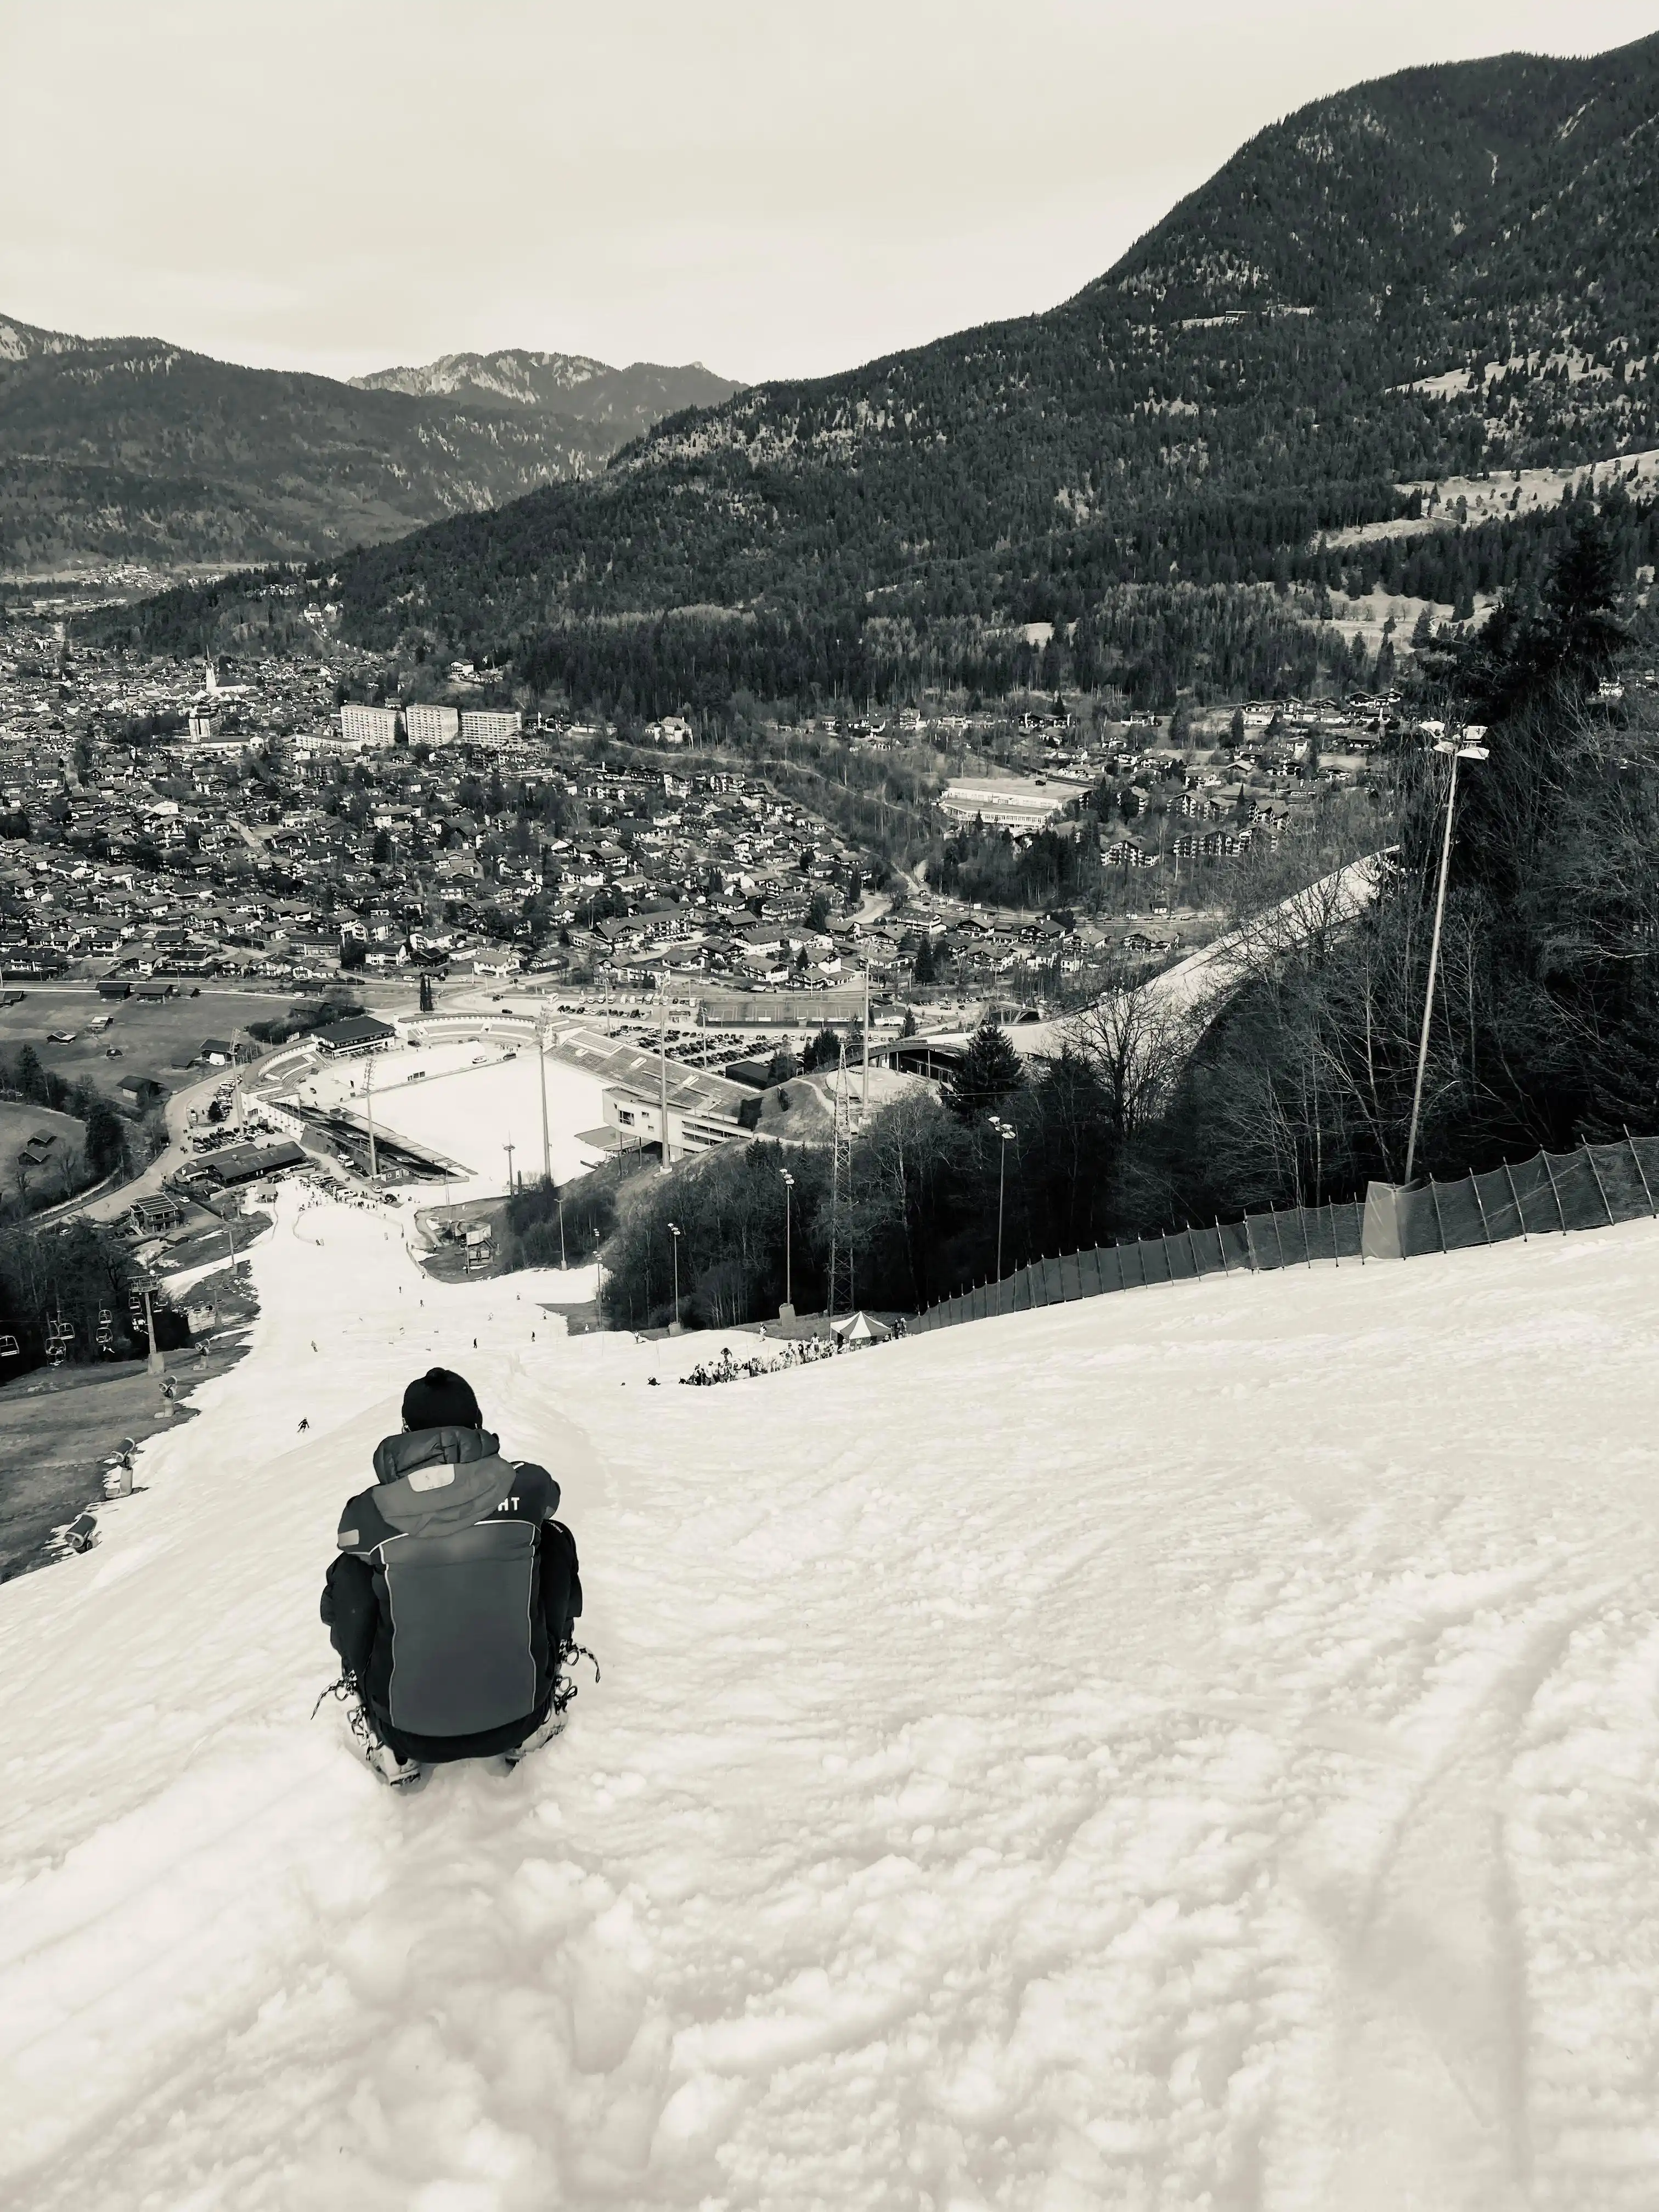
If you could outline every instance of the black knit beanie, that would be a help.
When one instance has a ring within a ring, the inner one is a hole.
[[[437,1365],[408,1385],[402,1401],[402,1417],[408,1430],[416,1431],[449,1426],[482,1427],[482,1413],[471,1388],[462,1376]]]

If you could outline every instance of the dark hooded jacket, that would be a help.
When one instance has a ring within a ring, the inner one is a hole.
[[[571,1533],[556,1519],[560,1486],[540,1465],[503,1460],[495,1435],[477,1427],[417,1430],[385,1438],[374,1455],[377,1486],[352,1498],[343,1513],[320,1608],[332,1642],[384,1738],[402,1757],[432,1761],[484,1755],[510,1748],[543,1723],[556,1686],[560,1652],[582,1609],[578,1560]]]

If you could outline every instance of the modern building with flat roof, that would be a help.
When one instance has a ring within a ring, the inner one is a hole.
[[[343,741],[368,748],[387,749],[397,744],[400,711],[394,708],[368,706],[347,702],[340,708],[340,730]]]
[[[390,1025],[368,1015],[349,1017],[328,1025],[314,1033],[319,1051],[331,1057],[357,1055],[380,1050],[396,1040],[396,1030]]]
[[[459,711],[460,738],[464,743],[494,744],[521,734],[522,715],[519,710],[463,708]]]
[[[457,743],[460,730],[460,712],[456,707],[431,703],[413,703],[404,708],[404,720],[410,744],[423,742],[434,747]]]
[[[955,821],[970,822],[980,817],[987,825],[1030,832],[1039,830],[1061,813],[1068,797],[1075,796],[1075,792],[1012,781],[958,781],[949,785],[940,801],[942,810]]]

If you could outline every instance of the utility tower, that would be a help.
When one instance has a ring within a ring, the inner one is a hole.
[[[849,1070],[844,1036],[840,1044],[832,1119],[830,1237],[831,1245],[827,1292],[828,1314],[832,1322],[838,1310],[852,1310],[856,1297],[855,1261],[850,1214],[852,1191],[853,1138]]]

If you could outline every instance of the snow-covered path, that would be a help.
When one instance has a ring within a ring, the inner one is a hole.
[[[444,1291],[421,1281],[386,1221],[291,1199],[258,1262],[266,1307],[254,1352],[140,1462],[148,1492],[107,1511],[99,1550],[1,1589],[0,2190],[17,2207],[710,2208],[1646,2208],[1659,2199],[1659,1498],[1652,1441],[1659,1231],[1649,1224],[1420,1263],[1218,1280],[1011,1317],[712,1391],[649,1387],[711,1346],[550,1339],[527,1278]],[[507,1448],[545,1458],[564,1482],[605,1680],[581,1691],[567,1736],[513,1777],[457,1767],[398,1797],[343,1755],[332,1710],[308,1717],[331,1658],[314,1609],[340,1499],[360,1483],[404,1380],[436,1352],[470,1373]]]

